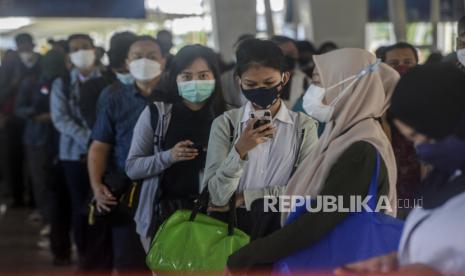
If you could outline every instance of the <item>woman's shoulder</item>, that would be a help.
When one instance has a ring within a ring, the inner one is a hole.
[[[294,118],[294,122],[295,120],[300,126],[300,127],[308,129],[309,128],[313,128],[313,127],[317,128],[318,124],[318,122],[314,119],[308,115],[303,112],[289,110],[289,112],[290,116]]]
[[[242,107],[238,107],[240,108],[236,108],[225,111],[224,113],[218,116],[215,120],[216,121],[227,122],[228,119],[234,125],[235,125],[239,122],[242,116],[244,108]]]

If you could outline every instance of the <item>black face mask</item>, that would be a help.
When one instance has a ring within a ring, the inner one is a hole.
[[[244,95],[249,101],[263,109],[267,109],[272,105],[273,105],[278,98],[281,90],[277,90],[279,86],[282,86],[282,82],[277,85],[277,86],[271,88],[259,87],[261,88],[250,89],[246,90],[242,88],[242,91]]]

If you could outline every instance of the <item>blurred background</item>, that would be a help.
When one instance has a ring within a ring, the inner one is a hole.
[[[113,33],[124,30],[128,30],[143,34],[155,35],[159,29],[167,29],[173,33],[175,47],[173,52],[187,44],[194,43],[205,44],[219,51],[227,62],[233,59],[233,45],[239,35],[245,33],[255,33],[260,37],[270,37],[274,34],[282,34],[300,40],[310,40],[318,46],[327,41],[332,41],[341,47],[360,47],[373,51],[381,45],[391,44],[397,41],[406,41],[416,46],[421,52],[420,61],[423,61],[432,51],[439,51],[445,54],[452,52],[455,46],[455,22],[464,12],[465,1],[461,0],[265,0],[88,0],[73,1],[52,0],[0,0],[0,53],[9,48],[14,48],[14,35],[23,32],[29,32],[35,37],[39,52],[46,52],[49,46],[48,40],[64,39],[68,35],[77,31],[91,34],[97,45],[106,48],[110,37]]]

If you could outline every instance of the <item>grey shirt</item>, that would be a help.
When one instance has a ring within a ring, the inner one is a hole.
[[[71,161],[79,161],[81,157],[87,153],[88,144],[90,140],[91,130],[87,125],[81,114],[79,106],[80,96],[80,83],[89,79],[100,76],[100,72],[96,69],[87,79],[82,79],[77,69],[73,69],[70,74],[70,84],[69,93],[65,93],[64,83],[62,79],[57,79],[53,82],[52,86],[50,107],[53,124],[60,134],[59,149],[59,156],[60,160]]]

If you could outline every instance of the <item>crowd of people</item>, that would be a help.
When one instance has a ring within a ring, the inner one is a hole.
[[[79,272],[150,272],[144,262],[157,230],[178,209],[193,209],[204,188],[210,192],[208,215],[223,221],[228,221],[229,202],[233,199],[237,208],[237,227],[250,236],[251,242],[230,256],[225,269],[231,274],[270,270],[276,262],[316,243],[341,224],[348,215],[344,212],[307,212],[287,223],[287,212],[266,212],[268,197],[336,195],[347,205],[351,196],[369,196],[372,173],[379,159],[379,172],[376,184],[377,198],[385,196],[392,207],[386,214],[406,221],[398,252],[347,265],[338,269],[337,274],[400,270],[420,273],[465,273],[465,247],[463,215],[465,203],[465,85],[465,17],[459,21],[456,56],[443,58],[436,52],[421,66],[417,48],[407,43],[401,42],[378,49],[375,55],[363,49],[338,48],[333,42],[324,43],[318,50],[310,41],[296,41],[284,35],[264,40],[245,33],[235,43],[236,58],[234,65],[227,65],[212,49],[198,44],[184,46],[174,54],[171,33],[162,31],[155,37],[127,32],[114,33],[108,51],[98,49],[89,35],[77,33],[62,41],[49,41],[51,48],[45,55],[36,54],[33,36],[26,33],[15,36],[17,50],[8,50],[3,56],[0,71],[0,143],[2,196],[9,196],[12,208],[34,204],[43,227],[39,247],[52,252],[54,266],[71,266],[74,255]],[[110,63],[106,67],[101,60],[105,52]],[[419,198],[422,206],[414,206]]]

